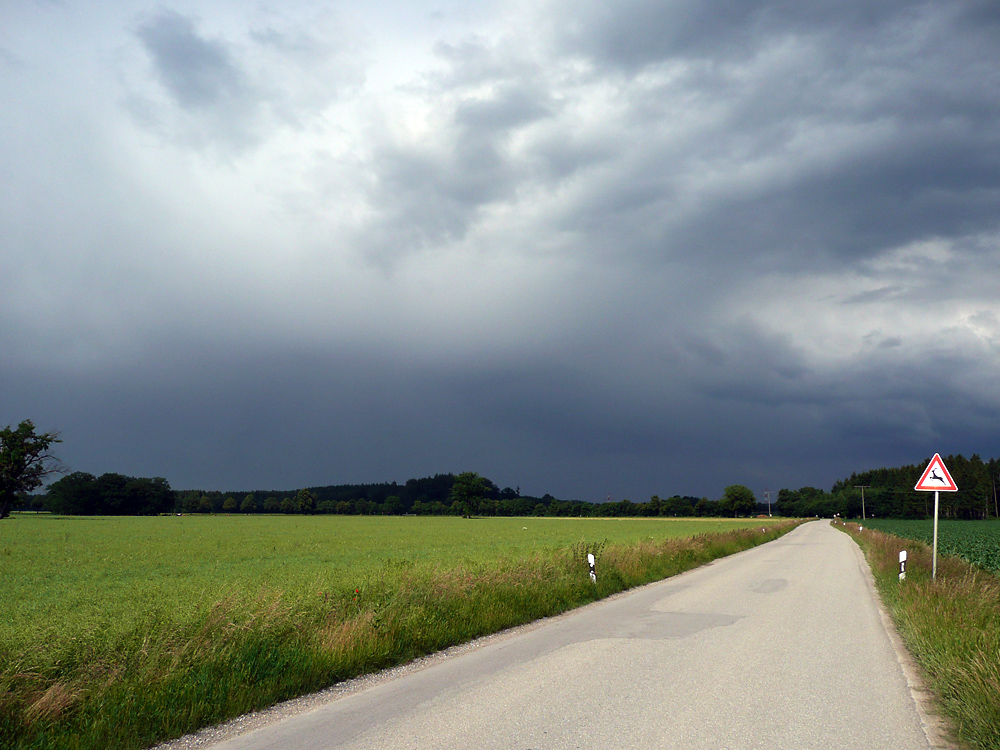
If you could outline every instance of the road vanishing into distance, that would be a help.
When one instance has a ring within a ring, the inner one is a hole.
[[[515,750],[622,749],[735,750],[744,748],[857,750],[931,748],[918,705],[879,611],[863,557],[850,538],[823,521],[807,523],[778,540],[488,642],[454,657],[437,660],[308,711],[212,745],[213,750],[331,750],[335,748],[393,750],[466,749]]]

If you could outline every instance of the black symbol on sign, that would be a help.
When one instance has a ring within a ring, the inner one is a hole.
[[[936,469],[932,469],[930,479],[938,481],[944,484],[945,480],[941,477],[937,475]]]

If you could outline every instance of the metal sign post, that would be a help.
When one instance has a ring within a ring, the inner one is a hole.
[[[935,497],[934,506],[933,541],[932,566],[932,580],[936,579],[937,556],[938,538],[939,501],[939,490],[934,492]]]
[[[944,464],[939,454],[936,453],[928,465],[914,489],[918,491],[931,491],[935,492],[932,564],[932,580],[936,579],[937,547],[939,507],[939,491],[951,492],[958,491],[958,488]]]

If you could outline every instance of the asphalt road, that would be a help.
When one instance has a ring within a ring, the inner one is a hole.
[[[542,626],[381,683],[313,710],[215,745],[215,750],[324,750],[336,748],[395,750],[483,748],[501,750],[625,749],[876,749],[931,748],[896,652],[882,622],[859,552],[849,538],[822,521],[806,524],[777,541],[548,622]]]

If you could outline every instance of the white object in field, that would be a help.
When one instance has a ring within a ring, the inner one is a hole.
[[[589,574],[592,582],[596,583],[595,561],[595,557],[593,553],[588,553],[587,557],[590,570]]]
[[[907,556],[907,550],[902,550],[899,554],[899,563],[900,567],[899,576],[899,580],[905,580],[906,576],[905,571]]]

